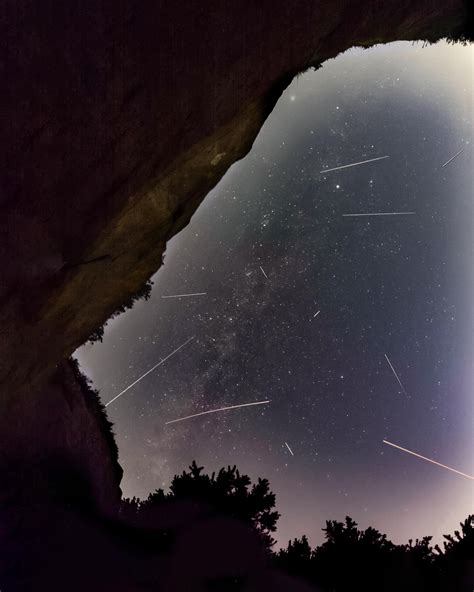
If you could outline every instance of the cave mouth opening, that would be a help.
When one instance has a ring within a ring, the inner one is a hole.
[[[101,342],[84,344],[74,355],[97,389],[116,428],[125,497],[145,497],[157,488],[167,488],[172,478],[195,459],[210,472],[231,463],[250,475],[268,477],[282,514],[277,538],[283,542],[306,531],[311,541],[319,544],[325,519],[351,515],[364,527],[371,524],[400,542],[432,533],[437,541],[470,512],[469,488],[383,446],[385,437],[422,453],[436,450],[440,462],[469,469],[468,351],[470,338],[462,318],[469,314],[471,273],[468,258],[471,171],[467,157],[472,140],[469,85],[470,48],[441,42],[427,47],[409,42],[399,42],[367,49],[355,48],[293,79],[264,124],[248,156],[233,165],[200,206],[188,226],[168,243],[164,265],[131,303],[134,307],[113,319],[97,335]],[[215,409],[270,400],[267,404],[209,414],[170,425],[165,422]],[[442,516],[434,534],[433,515]],[[443,502],[450,495],[452,501],[448,513]],[[302,504],[295,507],[295,489]],[[308,510],[313,522],[308,533]]]

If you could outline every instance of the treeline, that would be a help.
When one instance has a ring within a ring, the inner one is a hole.
[[[288,547],[274,554],[273,561],[276,566],[290,574],[298,576],[328,592],[353,590],[418,592],[431,590],[447,592],[472,590],[474,581],[474,515],[470,515],[461,525],[461,530],[452,535],[445,535],[444,548],[431,545],[431,535],[415,540],[409,540],[408,544],[397,545],[388,540],[386,535],[370,527],[362,531],[350,517],[346,517],[345,522],[327,521],[325,530],[325,542],[312,550],[305,536],[289,542]]]
[[[400,545],[394,544],[383,534],[371,527],[363,530],[348,516],[344,522],[326,521],[325,542],[312,549],[306,536],[292,540],[285,549],[274,551],[275,541],[273,537],[280,514],[275,509],[275,495],[271,492],[268,480],[260,479],[253,485],[248,475],[241,475],[235,466],[221,469],[218,473],[207,474],[193,461],[187,472],[175,476],[167,493],[160,489],[151,494],[146,500],[126,499],[122,501],[121,516],[127,523],[142,527],[156,522],[156,516],[163,515],[163,509],[179,502],[186,505],[187,516],[193,517],[193,506],[198,513],[213,512],[236,519],[248,525],[258,536],[271,566],[309,584],[316,590],[327,592],[365,591],[370,592],[421,592],[425,591],[448,592],[471,592],[474,588],[474,515],[468,516],[453,535],[445,535],[443,547],[430,545],[432,537],[428,536]]]

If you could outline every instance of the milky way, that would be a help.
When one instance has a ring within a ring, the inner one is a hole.
[[[461,476],[390,450],[382,440],[392,440],[472,475],[472,307],[471,235],[472,227],[471,48],[441,44],[425,48],[399,43],[366,51],[353,50],[296,79],[281,98],[260,133],[249,156],[233,166],[196,213],[188,227],[169,243],[163,267],[155,277],[152,298],[110,322],[102,344],[86,345],[76,355],[107,403],[192,335],[194,340],[115,401],[107,410],[115,426],[124,475],[123,488],[125,496],[143,496],[168,483],[194,459],[210,471],[233,463],[253,478],[267,477],[277,496],[279,542],[306,532],[313,543],[320,543],[325,520],[351,516],[362,526],[374,525],[396,541],[451,531],[472,509],[472,484]],[[164,423],[208,410],[271,399],[271,404],[205,415],[167,427]],[[351,213],[412,213],[373,217],[346,217]],[[328,171],[352,163],[372,160],[361,165]],[[459,151],[446,167],[440,165]],[[199,297],[169,297],[201,293]]]

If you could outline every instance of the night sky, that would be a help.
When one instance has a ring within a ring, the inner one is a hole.
[[[200,207],[188,227],[169,243],[163,268],[155,275],[152,297],[108,323],[103,343],[87,344],[75,353],[105,403],[191,337],[196,338],[106,408],[114,425],[124,474],[123,495],[145,497],[154,489],[165,486],[194,459],[210,472],[233,463],[253,478],[268,477],[282,515],[276,536],[281,544],[306,532],[312,544],[321,543],[325,520],[351,516],[364,528],[372,524],[396,542],[431,534],[438,541],[473,510],[473,481],[383,444],[384,438],[473,476],[473,450],[472,229],[472,87],[473,49],[441,43],[428,47],[403,42],[367,50],[355,49],[297,78],[285,92],[262,129],[249,155],[233,166]],[[214,408],[268,399],[270,404],[220,412],[165,426],[166,421]],[[321,170],[386,155],[390,158],[325,174]],[[416,212],[412,216],[344,217],[343,213]],[[207,295],[174,299],[161,296],[201,292]],[[388,356],[405,389],[400,386],[384,355]],[[464,151],[445,167],[440,166],[464,147]]]

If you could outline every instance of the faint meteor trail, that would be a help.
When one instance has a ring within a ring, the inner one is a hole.
[[[285,444],[291,455],[294,456],[294,454],[287,442],[285,442]]]
[[[379,213],[358,213],[344,214],[341,216],[346,217],[351,217],[370,216],[378,216],[399,215],[412,215],[416,213],[417,212],[383,212]]]
[[[214,409],[194,414],[173,420],[164,423],[166,425],[182,421],[196,417],[212,413],[215,413],[227,410],[251,406],[260,405],[266,404],[270,402],[270,400],[266,400],[262,401],[254,402],[231,406]]]
[[[320,310],[316,312],[313,316],[314,319],[320,312]]]
[[[400,386],[405,394],[407,394],[405,389],[398,375],[390,361],[387,355],[388,354],[384,354],[387,361]]]
[[[362,161],[345,165],[333,168],[320,171],[320,174],[324,174],[328,172],[334,171],[350,167],[357,166],[367,163],[389,158],[388,154],[385,156],[379,157]]]
[[[199,296],[208,294],[204,292],[203,292],[201,293],[190,293],[186,294],[170,295],[164,295],[160,297],[164,299],[169,298],[180,298],[184,297]]]
[[[266,279],[268,279],[268,276],[267,275],[261,266],[260,265],[260,270],[261,270]]]
[[[443,168],[446,166],[458,156],[464,151],[464,146],[462,149],[453,156],[440,167]]]
[[[383,440],[383,443],[387,444],[393,447],[408,453],[414,456],[422,459],[441,467],[449,470],[456,473],[469,479],[474,480],[474,476],[469,475],[450,467],[431,459],[409,450],[398,445],[390,442],[386,440]]]
[[[105,404],[105,408],[112,403],[149,374],[171,357],[191,341],[196,337],[194,335],[167,356],[142,375],[136,380],[128,386],[117,395],[111,400]]]

